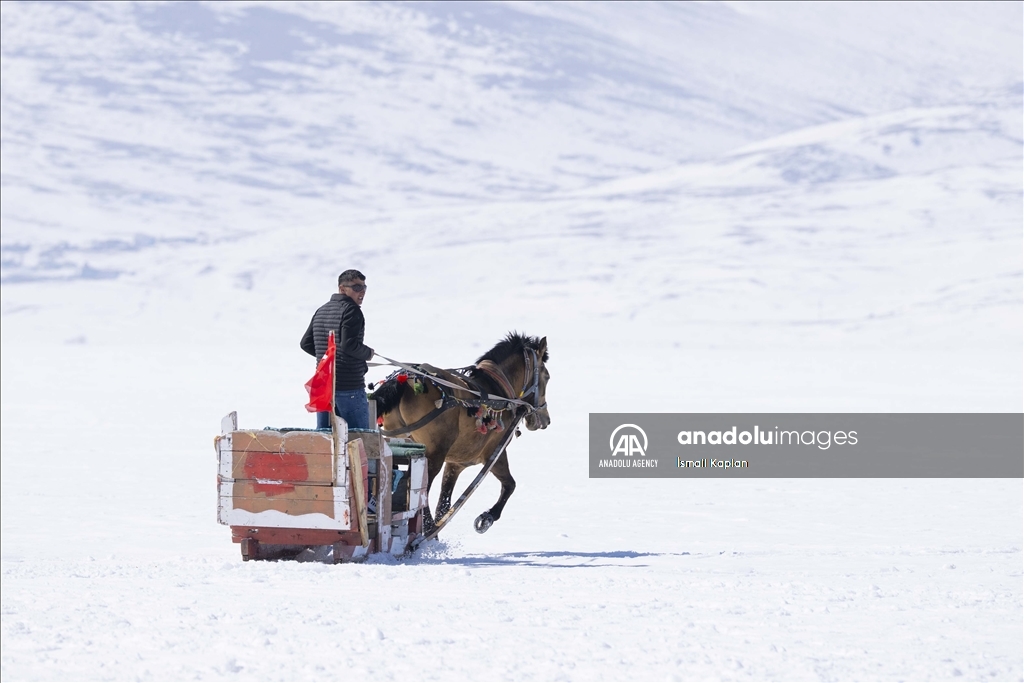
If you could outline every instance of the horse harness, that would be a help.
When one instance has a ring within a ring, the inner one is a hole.
[[[445,371],[426,364],[406,364],[384,358],[400,368],[385,380],[402,381],[401,376],[403,372],[414,374],[436,387],[441,392],[441,398],[435,401],[435,408],[415,422],[393,430],[380,429],[382,435],[392,437],[410,433],[424,427],[449,409],[459,406],[466,408],[469,417],[476,417],[477,431],[484,434],[493,430],[505,430],[502,414],[507,411],[514,413],[525,408],[521,416],[547,408],[547,403],[540,404],[540,360],[536,351],[528,346],[524,351],[525,375],[523,388],[516,394],[509,379],[497,364],[489,360],[480,361],[477,365]],[[505,397],[492,395],[469,373],[477,369],[494,381],[509,396]],[[459,398],[446,391],[445,387],[473,395],[478,398]],[[462,386],[451,380],[462,382]]]

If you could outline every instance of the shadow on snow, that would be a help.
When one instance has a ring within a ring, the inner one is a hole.
[[[633,562],[615,562],[615,560],[634,560],[643,558],[674,557],[691,555],[687,552],[673,553],[652,553],[629,551],[583,552],[565,551],[528,551],[487,555],[447,556],[432,556],[427,553],[414,555],[408,562],[415,564],[434,564],[485,567],[483,566],[527,566],[551,568],[579,568],[588,567],[595,568],[613,566],[644,567],[650,565]]]

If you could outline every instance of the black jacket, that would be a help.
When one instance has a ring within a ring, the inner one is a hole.
[[[368,368],[366,363],[373,355],[372,349],[363,344],[365,322],[360,307],[349,297],[340,293],[332,295],[330,301],[319,308],[313,316],[309,326],[301,340],[300,345],[303,350],[319,359],[326,353],[329,329],[335,331],[336,352],[335,367],[335,391],[348,391],[363,388],[365,375]]]

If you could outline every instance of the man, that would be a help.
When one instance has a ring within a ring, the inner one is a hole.
[[[365,389],[366,362],[374,356],[374,350],[363,344],[365,322],[360,308],[366,293],[365,276],[357,270],[350,269],[343,272],[338,279],[338,293],[331,296],[330,300],[316,311],[300,343],[301,348],[318,359],[323,357],[327,349],[329,331],[334,329],[336,346],[335,373],[335,404],[336,414],[345,419],[349,427],[367,429],[369,425],[368,406]],[[329,412],[317,412],[317,428],[330,428]]]

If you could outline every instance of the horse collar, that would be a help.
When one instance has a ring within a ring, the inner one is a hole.
[[[482,360],[477,365],[478,368],[497,382],[500,387],[504,390],[508,398],[514,398],[515,394],[510,382],[505,374],[497,364],[489,360]]]

